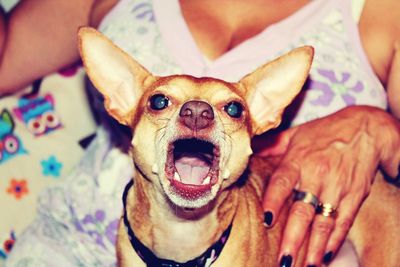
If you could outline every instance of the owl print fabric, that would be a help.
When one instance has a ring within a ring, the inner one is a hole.
[[[20,93],[10,96],[0,98],[0,254],[0,267],[2,261],[7,258],[20,234],[33,220],[36,213],[38,196],[44,188],[62,182],[63,178],[76,164],[81,158],[89,138],[95,132],[95,124],[90,111],[85,92],[82,88],[84,76],[83,67],[76,65],[52,75],[42,80],[37,81]]]
[[[12,116],[8,110],[6,108],[1,112],[0,117],[0,164],[18,155],[19,154],[23,154],[27,152],[23,147],[23,145],[20,139],[14,132],[15,124],[13,120]]]
[[[14,113],[21,122],[23,122],[29,131],[36,136],[43,135],[58,128],[62,126],[61,121],[55,109],[54,97],[50,94],[46,94],[45,96],[36,96],[31,98],[27,97],[23,97],[19,99],[18,103],[18,107],[14,108]]]

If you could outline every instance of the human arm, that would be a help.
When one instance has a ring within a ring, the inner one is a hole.
[[[393,115],[400,119],[400,32],[399,37],[396,41],[394,46],[393,57],[391,64],[390,72],[389,74],[387,86],[388,98],[390,110]]]
[[[359,24],[360,37],[365,51],[370,62],[373,70],[387,90],[389,109],[395,117],[400,118],[400,19],[400,2],[395,0],[366,0],[366,1]]]
[[[5,37],[5,13],[1,5],[0,6],[0,55],[2,54],[4,41]]]
[[[0,95],[17,91],[35,80],[45,75],[76,62],[79,58],[77,47],[76,38],[77,29],[83,25],[92,25],[94,21],[99,21],[99,17],[92,17],[93,12],[98,16],[102,16],[106,12],[94,12],[96,6],[101,6],[105,2],[115,2],[115,0],[71,0],[67,1],[57,0],[22,0],[7,16],[3,21],[4,31],[1,37],[4,41],[0,51]]]
[[[359,25],[360,37],[369,60],[374,71],[386,89],[389,108],[389,112],[398,119],[400,119],[400,19],[400,2],[395,0],[366,0],[365,7],[360,20]]]

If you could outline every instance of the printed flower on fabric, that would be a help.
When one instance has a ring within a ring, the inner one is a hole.
[[[364,91],[364,85],[360,80],[352,79],[351,74],[347,72],[342,72],[338,75],[332,70],[318,69],[317,71],[319,75],[315,75],[310,78],[309,89],[320,91],[320,95],[314,99],[310,101],[311,104],[316,105],[323,106],[327,106],[331,104],[335,97],[339,96],[342,99],[346,106],[354,105],[356,103],[356,99],[353,95]]]
[[[23,97],[19,99],[18,105],[19,106],[13,109],[14,113],[19,120],[25,124],[27,128],[32,134],[36,136],[40,136],[46,134],[55,130],[63,126],[62,125],[59,115],[55,112],[55,102],[53,96],[48,94],[44,96],[33,97],[27,98]]]
[[[332,39],[329,33],[318,28],[318,29],[312,31],[306,34],[300,38],[300,42],[296,47],[300,46],[302,44],[311,44],[315,47],[319,47],[324,46],[331,43]]]
[[[340,10],[335,9],[323,19],[323,24],[328,26],[335,31],[339,33],[343,33],[345,28],[343,20],[343,16]]]
[[[42,168],[42,172],[44,176],[48,176],[59,177],[61,173],[61,170],[63,165],[62,163],[58,161],[56,157],[52,155],[46,160],[42,160],[41,162]]]
[[[10,194],[15,196],[14,197],[18,200],[21,199],[23,196],[29,193],[28,184],[27,186],[27,181],[24,179],[19,180],[15,179],[11,179],[10,182],[9,186],[6,191]]]
[[[14,133],[15,124],[12,117],[10,112],[5,109],[0,113],[0,164],[18,155],[27,153],[23,146],[21,141],[19,137]]]
[[[105,242],[107,239],[110,245],[110,242],[112,246],[115,246],[116,241],[116,237],[119,221],[119,219],[115,219],[110,222],[106,220],[106,214],[104,210],[97,210],[92,214],[88,214],[81,220],[75,221],[75,226],[78,231],[88,234],[97,244],[103,247],[107,247]]]
[[[357,71],[361,63],[359,57],[355,56],[354,53],[351,53],[351,48],[352,44],[347,42],[346,42],[343,50],[336,50],[333,54],[334,59],[335,57],[335,61],[339,63],[340,65],[348,70],[351,70],[351,72]]]
[[[0,248],[0,259],[6,259],[8,254],[10,253],[13,247],[16,240],[14,231],[10,231],[10,233],[8,237],[3,241],[0,244],[2,244],[2,246]]]
[[[154,13],[152,9],[152,5],[148,3],[139,3],[133,7],[131,12],[136,15],[136,18],[146,20],[150,22],[155,22],[155,18]]]

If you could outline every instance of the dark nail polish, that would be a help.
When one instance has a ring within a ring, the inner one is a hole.
[[[395,185],[398,187],[400,187],[400,167],[399,165],[399,169],[397,173]]]
[[[307,267],[317,267],[317,265],[307,265]]]
[[[326,264],[327,264],[332,260],[333,256],[333,252],[331,251],[327,253],[326,253],[323,258],[323,263]]]
[[[268,212],[270,211],[264,213],[264,222],[266,226],[271,226],[273,220],[273,216],[272,212]]]
[[[398,187],[400,187],[400,165],[398,168],[398,172],[396,177],[395,180],[395,185]]]
[[[284,255],[281,259],[280,263],[280,267],[291,267],[292,263],[292,256],[288,255]]]
[[[385,180],[390,183],[395,185],[396,186],[400,187],[400,165],[398,171],[398,172],[396,177],[392,177],[387,174],[383,168],[380,169],[382,173]]]

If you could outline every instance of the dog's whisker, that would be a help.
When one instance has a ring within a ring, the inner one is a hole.
[[[162,126],[164,127],[160,127],[160,128],[155,131],[158,132],[167,128],[167,126]]]
[[[161,138],[158,140],[161,140],[164,135],[165,137],[166,131],[162,132],[161,131],[165,130],[167,127],[168,126],[164,126],[156,130],[156,135],[159,135],[161,133]]]
[[[167,117],[162,117],[164,118],[157,118],[157,121],[170,121],[171,119]]]

